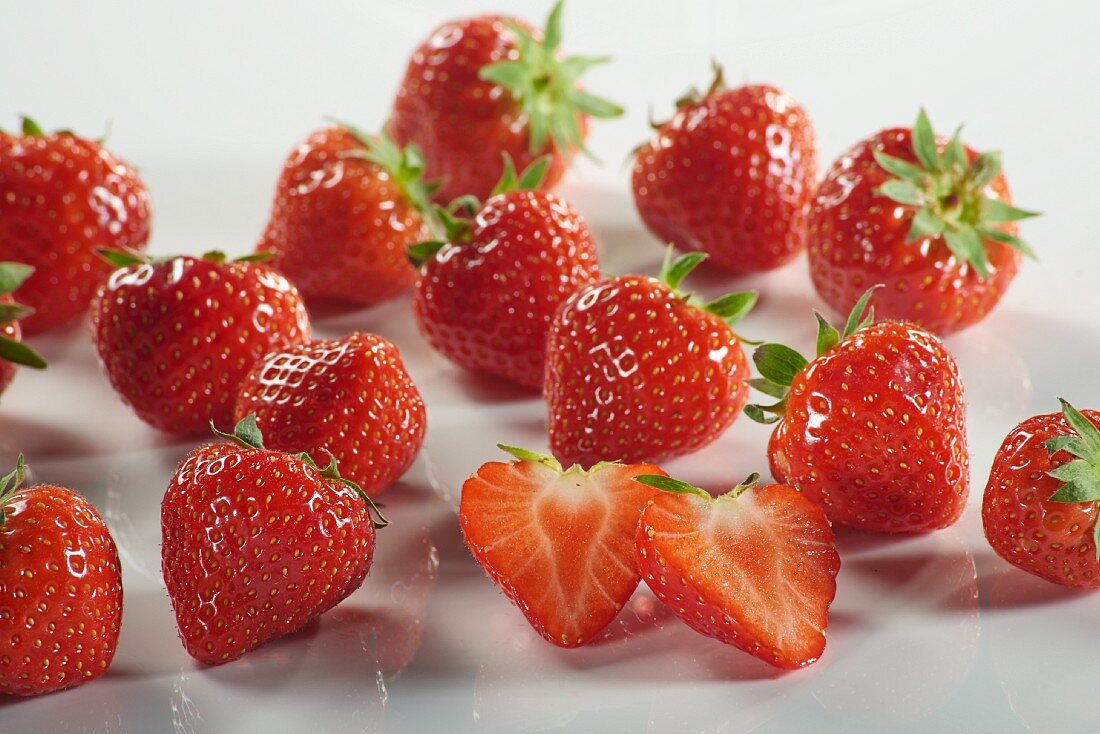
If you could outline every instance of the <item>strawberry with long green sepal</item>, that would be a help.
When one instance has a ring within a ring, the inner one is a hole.
[[[664,474],[657,466],[600,463],[587,470],[575,465],[565,470],[555,458],[518,448],[500,445],[515,461],[485,463],[463,484],[459,518],[466,545],[489,576],[524,614],[533,629],[554,645],[570,648],[591,642],[619,613],[639,583],[639,573],[633,561],[633,541],[642,509],[654,492],[632,480],[638,474]]]
[[[375,544],[375,530],[387,524],[362,489],[339,473],[334,457],[321,469],[308,454],[295,455],[266,449],[254,415],[241,420],[231,434],[214,431],[224,442],[196,448],[181,462],[168,486],[161,509],[163,575],[183,643],[189,654],[205,664],[219,664],[235,659],[266,642],[298,630],[358,589],[370,570]]]
[[[404,257],[407,247],[431,236],[434,219],[430,198],[434,187],[423,180],[424,163],[415,147],[399,148],[386,133],[373,136],[347,124],[315,131],[288,156],[277,184],[272,213],[256,251],[272,253],[272,265],[288,277],[310,303],[332,302],[371,306],[394,297],[412,285],[417,274]]]
[[[757,485],[758,475],[753,474],[743,483],[717,498],[694,486],[665,476],[639,475],[636,481],[660,490],[643,511],[635,540],[635,559],[643,579],[658,598],[695,631],[734,646],[782,669],[800,668],[815,662],[824,651],[828,609],[834,599],[840,562],[829,521],[821,509],[796,490],[781,484]]]
[[[22,487],[25,477],[24,457],[19,454],[16,469],[0,479],[0,641],[0,695],[28,696],[53,692],[89,682],[106,672],[116,651],[122,615],[123,593],[119,560],[114,542],[101,516],[87,500],[68,488],[46,484]]]
[[[536,190],[549,161],[545,158],[538,159],[518,175],[509,156],[504,157],[504,174],[484,204],[471,195],[458,198],[450,207],[437,209],[445,227],[447,241],[428,241],[410,248],[409,257],[422,268],[412,299],[418,328],[432,347],[462,368],[496,375],[533,389],[541,388],[544,376],[547,332],[557,307],[579,288],[595,281],[599,274],[595,248],[585,221],[568,202],[555,195]]]
[[[1008,562],[1032,574],[1061,585],[1080,588],[1100,588],[1100,411],[1088,410],[1080,411],[1061,399],[1062,412],[1034,416],[1022,422],[1008,434],[995,457],[983,498],[982,517],[986,538],[995,551]]]
[[[958,130],[950,140],[938,138],[922,109],[912,129],[887,129],[857,144],[836,161],[820,185],[810,213],[808,243],[811,276],[821,297],[841,314],[848,311],[867,287],[878,282],[886,286],[874,296],[874,303],[883,317],[912,321],[936,333],[947,334],[981,321],[998,303],[1016,274],[1023,255],[1033,254],[1018,236],[1017,222],[1036,214],[1013,206],[999,152],[978,153],[962,144]]]
[[[252,365],[268,352],[307,342],[310,332],[308,314],[299,293],[287,279],[264,265],[261,254],[230,260],[216,250],[199,257],[183,256],[154,260],[125,252],[103,251],[103,257],[117,267],[97,296],[92,309],[93,335],[100,360],[113,388],[145,423],[173,435],[195,435],[204,432],[210,421],[231,422],[238,391]]]
[[[17,262],[0,262],[0,394],[8,387],[15,375],[17,366],[21,365],[39,369],[46,368],[46,361],[32,349],[23,343],[19,321],[31,312],[30,308],[14,301],[11,294],[23,284],[33,272],[33,267]]]
[[[23,117],[21,133],[0,132],[0,260],[17,261],[35,268],[20,292],[20,300],[32,309],[21,322],[25,334],[35,334],[70,324],[84,314],[99,286],[105,281],[112,269],[95,255],[98,248],[144,249],[149,236],[152,216],[150,194],[135,169],[103,147],[103,141],[82,138],[69,131],[46,132],[30,118]]]
[[[758,422],[778,423],[769,442],[769,460],[773,476],[821,505],[833,523],[865,530],[890,533],[924,532],[952,525],[964,509],[969,489],[969,455],[966,442],[964,392],[955,360],[937,337],[914,324],[894,321],[875,322],[873,310],[868,307],[874,288],[861,296],[841,332],[818,314],[817,356],[810,361],[789,347],[770,343],[758,347],[753,358],[761,377],[750,382],[753,387],[778,400],[770,405],[748,405],[745,413]]]
[[[576,151],[583,150],[589,117],[610,118],[622,114],[620,106],[585,91],[579,81],[586,70],[609,59],[561,55],[563,2],[555,4],[541,33],[517,18],[489,15],[451,21],[436,29],[413,53],[396,98],[388,128],[399,145],[416,144],[425,156],[427,178],[443,182],[434,198],[443,204],[467,193],[485,199],[493,187],[502,153],[510,155],[522,170],[542,155],[551,155],[551,164],[541,187],[549,189],[561,178]]]
[[[747,399],[748,364],[739,339],[732,326],[752,309],[758,295],[753,291],[730,294],[708,302],[679,288],[684,279],[707,255],[693,252],[674,259],[670,247],[658,278],[629,275],[600,280],[577,291],[559,309],[548,334],[545,396],[548,407],[550,443],[555,456],[565,464],[591,465],[603,461],[656,461],[693,452],[717,439],[739,414]]]

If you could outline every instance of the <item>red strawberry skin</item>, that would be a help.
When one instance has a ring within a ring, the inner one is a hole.
[[[162,571],[183,643],[189,654],[205,664],[219,664],[237,658],[265,642],[293,632],[332,607],[360,586],[371,567],[376,533],[363,498],[348,485],[322,477],[318,470],[295,455],[218,443],[193,450],[179,466],[168,487],[162,505]]]
[[[319,340],[270,353],[257,363],[245,379],[236,406],[236,421],[254,413],[269,449],[309,453],[318,464],[327,464],[326,450],[337,458],[341,472],[373,497],[388,488],[411,466],[423,442],[426,424],[425,407],[417,388],[405,370],[397,347],[379,336],[357,333],[341,339]]]
[[[96,255],[97,248],[144,249],[150,232],[151,210],[149,192],[135,171],[97,143],[68,134],[20,135],[0,133],[0,261],[19,261],[36,269],[19,290],[19,301],[36,310],[21,321],[24,333],[35,334],[71,323],[86,312],[97,289],[113,269]]]
[[[178,257],[161,263],[135,265],[116,270],[101,290],[92,311],[93,332],[99,356],[112,386],[142,420],[157,429],[176,435],[195,435],[208,431],[211,420],[220,425],[231,423],[237,393],[245,376],[257,360],[271,350],[305,342],[309,336],[308,314],[298,292],[284,277],[258,263],[222,262],[190,257]]]
[[[596,252],[586,223],[567,201],[550,194],[527,191],[514,191],[490,198],[475,216],[469,243],[447,245],[423,265],[412,303],[420,331],[435,349],[463,368],[494,374],[534,389],[541,388],[544,376],[547,332],[557,307],[581,286],[594,282],[599,276]]]
[[[52,692],[78,685],[100,676],[110,664],[115,654],[121,621],[123,597],[119,560],[114,542],[100,515],[83,497],[64,487],[39,485],[18,490],[0,504],[0,512],[6,513],[6,522],[0,529],[0,645],[0,694],[25,696]]]
[[[595,282],[573,294],[560,308],[548,333],[545,396],[548,407],[550,443],[554,454],[563,464],[591,465],[599,461],[652,462],[693,452],[716,439],[734,420],[747,401],[748,368],[743,349],[732,329],[721,318],[688,304],[657,279],[638,276],[623,276]]]
[[[786,263],[804,249],[807,217],[816,182],[816,135],[805,110],[789,96],[773,86],[751,85],[714,92],[701,101],[682,107],[637,154],[632,181],[635,204],[645,224],[662,243],[670,243],[683,250],[705,251],[719,267],[738,274],[772,269]]]
[[[801,668],[817,660],[824,650],[828,608],[834,598],[840,562],[830,525],[821,509],[788,486],[772,484],[749,489],[736,498],[728,495],[713,501],[696,495],[659,492],[644,510],[636,535],[636,561],[644,580],[658,598],[695,631],[737,647],[780,668]]]
[[[786,415],[774,432],[768,447],[773,475],[821,505],[832,523],[872,531],[895,533],[923,532],[952,525],[963,511],[969,489],[969,455],[966,441],[964,392],[955,361],[938,338],[913,324],[885,321],[861,329],[815,360],[794,378],[787,400]]]
[[[489,15],[447,22],[435,30],[413,53],[395,100],[388,130],[398,144],[419,146],[427,165],[425,179],[443,182],[433,197],[441,204],[468,193],[486,199],[500,176],[503,153],[511,155],[518,171],[526,168],[538,157],[547,153],[553,158],[540,187],[548,190],[564,175],[567,160],[551,141],[535,153],[529,149],[529,134],[522,108],[506,90],[478,77],[480,69],[493,63],[518,59],[516,35],[504,24],[505,19],[531,32],[531,27],[520,19]],[[586,117],[581,115],[581,129],[586,130]]]
[[[1066,503],[1048,501],[1063,483],[1047,474],[1075,457],[1063,451],[1050,456],[1046,446],[1047,439],[1074,434],[1061,412],[1030,417],[1014,428],[1005,439],[995,457],[983,498],[982,515],[986,538],[995,551],[1008,562],[1041,578],[1069,587],[1100,588],[1100,567],[1092,534],[1100,513],[1095,502]],[[1100,411],[1081,411],[1091,423],[1100,427]]]
[[[958,261],[939,235],[906,243],[915,211],[876,193],[877,188],[893,177],[878,165],[873,156],[875,149],[908,162],[916,161],[910,129],[886,129],[854,146],[834,162],[819,186],[809,217],[808,248],[811,277],[820,296],[839,313],[848,313],[862,294],[875,283],[885,284],[871,299],[879,317],[912,321],[942,336],[981,321],[1000,300],[1018,271],[1022,254],[1003,243],[985,240],[991,277],[982,281],[971,265]],[[1010,204],[1012,200],[1005,177],[999,174],[987,187],[986,195]],[[1019,228],[1012,223],[997,225],[1014,236]],[[937,140],[941,154],[947,141],[942,138]],[[968,148],[966,153],[972,161],[978,153]]]
[[[287,159],[277,184],[272,214],[257,250],[275,254],[271,264],[287,276],[309,302],[334,301],[370,306],[393,297],[411,286],[417,275],[404,254],[409,246],[430,237],[423,218],[384,168],[359,156],[366,152],[363,143],[344,127],[334,127],[313,132]]]
[[[551,644],[568,648],[588,643],[612,621],[635,590],[640,578],[632,559],[633,538],[642,508],[655,491],[632,480],[635,475],[664,473],[653,465],[606,464],[585,475],[577,466],[565,471],[536,461],[488,462],[463,484],[459,519],[466,545],[480,565],[526,617],[533,628]]]

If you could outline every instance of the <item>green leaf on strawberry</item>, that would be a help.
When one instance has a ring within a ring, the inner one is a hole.
[[[1051,502],[1073,503],[1100,502],[1100,430],[1091,421],[1064,399],[1060,399],[1063,415],[1074,434],[1053,437],[1046,442],[1047,450],[1052,456],[1064,450],[1076,458],[1047,473],[1052,477],[1062,482],[1062,486],[1049,498]],[[1093,537],[1096,556],[1100,561],[1100,523],[1095,523],[1093,530]]]
[[[670,246],[666,249],[665,257],[658,275],[659,280],[686,302],[723,319],[731,326],[739,321],[752,310],[758,299],[758,293],[754,291],[744,291],[725,295],[706,303],[693,293],[680,290],[680,286],[683,281],[708,255],[702,252],[690,252],[674,258],[674,248]]]
[[[18,262],[0,262],[0,302],[0,327],[3,327],[33,312],[31,308],[5,298],[21,286],[34,271],[34,267]],[[41,370],[47,366],[45,360],[32,349],[16,339],[0,335],[0,360]]]

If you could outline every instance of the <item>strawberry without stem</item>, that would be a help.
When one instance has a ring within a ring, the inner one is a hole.
[[[960,143],[958,130],[950,141],[936,138],[923,109],[912,129],[887,129],[854,146],[836,161],[820,185],[810,214],[808,241],[810,271],[819,295],[837,311],[845,314],[868,287],[879,282],[885,285],[872,300],[883,317],[913,321],[934,332],[946,334],[979,322],[998,303],[1018,271],[1021,255],[1032,252],[1017,236],[1016,221],[1036,214],[1013,207],[998,152],[979,154]]]
[[[236,405],[237,421],[254,414],[270,448],[285,451],[303,451],[319,460],[327,453],[335,456],[345,475],[372,497],[385,490],[407,470],[421,448],[425,429],[425,407],[420,395],[406,371],[396,346],[379,336],[357,333],[340,339],[317,340],[265,355],[245,378]]]
[[[23,455],[19,455],[17,469],[0,480],[0,693],[26,696],[52,692],[85,683],[104,673],[115,655],[121,620],[123,595],[119,560],[113,540],[100,515],[84,498],[67,488],[51,485],[40,485],[19,489],[24,479]]]
[[[575,151],[583,148],[588,116],[607,118],[621,115],[621,107],[583,91],[578,80],[589,67],[609,59],[585,57],[562,57],[559,50],[562,36],[562,2],[554,6],[541,35],[520,19],[493,15],[450,21],[439,28],[413,53],[396,98],[388,129],[400,145],[416,144],[425,157],[427,178],[443,183],[434,196],[442,204],[464,194],[486,198],[492,189],[502,154],[509,154],[523,169],[542,155],[551,155],[551,165],[542,186],[549,189],[560,179]]]
[[[720,67],[715,66],[715,80],[704,96],[694,90],[677,102],[678,111],[668,122],[654,126],[657,134],[639,150],[634,164],[632,185],[635,203],[644,222],[656,237],[681,249],[707,252],[718,266],[737,274],[771,269],[786,263],[804,249],[806,220],[815,187],[816,167],[816,136],[804,108],[777,88],[761,84],[726,89]]]
[[[423,164],[415,149],[400,150],[387,135],[371,137],[348,125],[313,132],[287,159],[278,182],[271,217],[257,250],[274,254],[271,264],[285,274],[309,301],[337,301],[369,306],[391,298],[412,285],[417,275],[404,257],[407,247],[430,236],[431,207],[429,197],[432,188],[421,180]]]
[[[762,377],[751,381],[752,386],[780,400],[772,406],[749,405],[745,412],[757,422],[778,423],[769,443],[769,459],[774,477],[822,505],[832,523],[879,532],[922,532],[952,525],[964,509],[969,487],[969,457],[966,440],[963,388],[956,363],[939,339],[913,324],[889,321],[874,323],[874,310],[867,312],[869,290],[855,307],[841,333],[818,314],[817,356],[810,362],[787,346],[764,343],[753,356]]]
[[[19,319],[24,318],[30,309],[12,300],[11,293],[20,287],[33,272],[33,268],[22,263],[10,262],[0,262],[0,394],[4,391],[13,379],[18,365],[41,369],[46,367],[45,361],[33,350],[22,343]]]
[[[548,641],[562,647],[575,647],[589,642],[612,621],[635,590],[640,578],[632,560],[632,540],[643,505],[654,492],[631,479],[638,474],[663,474],[659,468],[651,465],[598,464],[587,471],[576,465],[565,470],[554,458],[501,445],[517,461],[485,463],[463,484],[459,519],[467,547],[491,578],[522,611],[534,629]]]
[[[578,290],[559,308],[548,335],[545,389],[551,447],[559,461],[587,466],[603,461],[655,461],[692,452],[715,440],[734,421],[747,399],[748,366],[739,340],[731,327],[755,305],[756,292],[733,293],[708,303],[678,289],[682,280],[706,255],[692,252],[673,261],[671,248],[658,279],[631,275],[602,280]]]
[[[22,330],[32,335],[70,323],[86,311],[98,287],[105,281],[112,268],[96,256],[97,248],[144,249],[150,231],[151,209],[149,193],[134,169],[103,148],[100,142],[80,138],[67,131],[44,133],[34,121],[23,117],[22,135],[0,132],[0,260],[19,261],[35,268],[20,293],[20,300],[35,310],[23,320]]]
[[[645,508],[636,535],[636,560],[642,576],[655,595],[695,631],[733,645],[780,668],[801,668],[817,660],[824,650],[828,608],[834,599],[840,562],[829,521],[819,507],[788,486],[776,484],[757,486],[756,475],[716,500],[703,490],[665,476],[639,476],[637,481],[661,490]]]
[[[1100,411],[1079,411],[1063,400],[1062,412],[1035,416],[1024,421],[1008,434],[996,455],[983,499],[982,516],[986,538],[995,551],[1008,562],[1041,578],[1070,587],[1100,588],[1100,482]]]
[[[294,455],[265,449],[253,416],[239,422],[233,434],[217,434],[228,442],[195,448],[177,468],[162,502],[162,570],[182,641],[189,654],[204,663],[220,664],[237,658],[265,642],[292,633],[332,607],[361,586],[371,566],[377,525],[369,514],[374,505],[352,481],[340,477],[335,460],[322,470],[305,455]]]

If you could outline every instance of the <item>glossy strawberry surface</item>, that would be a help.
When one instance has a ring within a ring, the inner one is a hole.
[[[504,377],[527,387],[538,388],[543,384],[547,333],[558,306],[580,287],[595,281],[599,274],[596,252],[586,223],[570,204],[556,195],[529,191],[514,191],[491,197],[475,215],[467,241],[448,244],[424,264],[413,298],[414,312],[422,334],[434,348],[460,366]]]
[[[134,169],[97,143],[67,133],[18,135],[0,132],[0,260],[24,262],[36,269],[18,293],[20,301],[36,310],[22,320],[23,331],[31,335],[71,323],[85,313],[98,287],[102,285],[113,268],[96,255],[97,248],[143,249],[150,234],[151,208],[149,192]]]
[[[421,213],[413,205],[390,171],[364,157],[367,151],[364,143],[346,128],[336,127],[315,131],[288,156],[277,184],[272,212],[258,249],[275,254],[270,264],[286,275],[309,302],[332,301],[369,306],[391,298],[411,286],[417,274],[405,257],[407,247],[430,236]]]
[[[123,594],[119,561],[114,542],[99,513],[83,497],[69,489],[49,484],[20,489],[0,501],[0,511],[6,516],[0,527],[0,693],[23,696],[53,692],[81,684],[102,675],[115,655],[122,615]]]
[[[702,100],[685,103],[636,155],[632,181],[635,204],[645,224],[662,243],[670,243],[683,250],[706,251],[714,264],[737,274],[772,269],[787,262],[804,249],[807,215],[815,187],[816,167],[816,136],[806,112],[795,100],[773,86],[751,85],[713,91]]]
[[[408,469],[420,450],[426,426],[425,406],[405,368],[396,346],[376,335],[356,333],[340,339],[318,340],[270,353],[257,363],[245,379],[236,406],[236,420],[255,414],[269,448],[291,452],[308,452],[318,464],[328,463],[327,451],[336,457],[343,474],[361,486],[371,497],[387,489]]]
[[[211,420],[222,425],[232,421],[237,392],[246,374],[258,359],[271,350],[305,342],[309,336],[308,314],[296,289],[281,275],[260,264],[178,256],[168,261],[130,265],[115,271],[100,292],[92,311],[93,332],[99,356],[112,386],[143,421],[160,430],[176,435],[192,435],[208,431]]]

